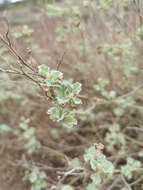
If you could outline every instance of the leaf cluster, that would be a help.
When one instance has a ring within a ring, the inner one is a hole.
[[[52,99],[53,107],[51,107],[48,111],[48,113],[53,121],[56,121],[63,125],[64,127],[71,128],[76,125],[77,125],[77,121],[76,119],[74,106],[81,104],[81,101],[79,97],[78,99],[78,96],[81,90],[81,84],[77,82],[75,83],[71,82],[73,81],[64,80],[63,77],[63,73],[57,70],[51,70],[48,66],[44,65],[40,65],[39,68],[39,75],[43,78],[41,82],[41,83],[43,87],[48,89],[48,96]]]

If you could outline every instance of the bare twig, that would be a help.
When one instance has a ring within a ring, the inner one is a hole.
[[[19,74],[24,76],[29,79],[35,83],[41,88],[42,92],[44,92],[45,96],[49,98],[46,91],[45,90],[40,81],[35,79],[33,76],[38,76],[37,70],[36,72],[35,69],[34,69],[21,57],[17,51],[13,46],[10,39],[9,34],[9,24],[7,20],[5,19],[3,20],[6,22],[7,26],[7,30],[5,35],[4,37],[1,33],[0,35],[0,39],[7,48],[12,55],[16,58],[18,66],[19,66],[20,70],[20,71],[9,70],[5,70],[0,68],[0,72],[4,72],[8,73]],[[25,71],[26,68],[30,70],[32,72],[30,73]]]
[[[23,75],[23,73],[19,71],[11,70],[4,69],[0,68],[0,72],[6,73],[15,74]]]
[[[8,38],[8,34],[6,34],[6,41],[4,38],[0,33],[0,39],[3,43],[8,49],[13,56],[22,63],[22,65],[26,66],[28,68],[32,71],[34,71],[34,69],[25,62],[25,61],[18,53],[13,47],[11,42],[10,41],[9,36]]]
[[[140,84],[130,92],[127,93],[121,96],[118,97],[120,98],[125,98],[129,96],[133,96],[136,92],[142,88],[143,88],[143,82]]]
[[[58,62],[56,70],[59,70],[60,67],[63,62],[66,52],[64,52],[61,57],[61,58]]]
[[[9,34],[9,30],[10,32],[9,27],[9,23],[7,19],[5,18],[3,18],[3,19],[7,26],[7,29],[4,37],[1,33],[0,35],[0,39],[3,43],[9,50],[11,54],[25,66],[31,70],[31,71],[35,71],[34,70],[30,65],[29,66],[27,62],[26,64],[26,61],[19,55],[17,51],[13,46],[10,39]]]
[[[140,177],[135,181],[131,183],[130,184],[131,187],[137,184],[143,180],[143,176]]]
[[[133,0],[133,2],[136,8],[137,14],[138,14],[140,27],[142,26],[143,22],[143,18],[141,13],[140,4],[140,0]]]
[[[114,187],[115,189],[115,187],[120,180],[120,176],[117,176],[115,180],[113,182],[107,189],[108,190],[112,190]]]
[[[125,138],[130,141],[136,144],[138,144],[138,145],[143,147],[143,142],[136,140],[135,139],[130,137],[126,135],[125,134]]]
[[[126,127],[126,130],[133,130],[139,132],[143,132],[143,129],[142,129],[138,127]]]
[[[122,174],[121,177],[121,178],[124,183],[129,190],[132,190],[131,186],[130,186]]]

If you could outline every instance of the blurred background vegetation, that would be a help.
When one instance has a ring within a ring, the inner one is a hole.
[[[57,123],[51,121],[47,114],[50,104],[40,90],[38,86],[23,76],[9,72],[12,70],[17,71],[17,61],[9,52],[2,42],[0,44],[0,175],[1,190],[26,190],[31,188],[33,190],[53,189],[64,190],[113,190],[142,190],[143,186],[142,182],[143,178],[143,60],[143,0],[137,0],[26,0],[14,2],[15,1],[0,1],[0,35],[5,36],[8,29],[7,20],[9,24],[9,33],[11,41],[19,54],[30,65],[35,68],[41,64],[45,64],[55,70],[61,60],[60,71],[64,73],[65,78],[80,82],[82,86],[81,98],[84,103],[76,109],[78,121],[78,125],[70,131],[65,129]],[[115,168],[115,174],[109,179],[102,175],[103,180],[100,187],[96,188],[92,173],[92,169],[84,160],[83,156],[86,149],[96,143],[101,143],[105,146],[103,152],[106,156],[113,164]],[[33,174],[37,180],[33,180]],[[94,185],[89,183],[93,181]]]

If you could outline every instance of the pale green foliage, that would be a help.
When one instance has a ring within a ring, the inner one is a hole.
[[[113,2],[113,0],[101,0],[99,1],[100,3],[101,8],[105,9],[109,9],[111,6]]]
[[[39,74],[43,77],[47,77],[48,76],[50,72],[50,68],[47,66],[43,64],[38,67]]]
[[[110,91],[107,89],[109,84],[109,81],[101,78],[98,78],[97,82],[98,83],[94,85],[94,89],[98,92],[100,92],[101,95],[105,98],[110,100],[115,98],[116,96],[116,92],[112,90],[113,91]]]
[[[104,44],[103,51],[103,52],[108,54],[112,59],[114,62],[115,63],[119,63],[121,66],[124,76],[128,78],[129,77],[133,75],[138,73],[139,72],[138,68],[134,65],[133,58],[136,54],[136,52],[132,38],[128,38],[130,39],[126,39],[123,43],[117,44],[111,44],[113,45],[108,44]],[[131,53],[132,51],[132,55],[131,57]]]
[[[46,12],[49,17],[54,17],[52,18],[58,17],[62,17],[64,20],[65,18],[64,23],[60,23],[57,27],[56,30],[57,36],[56,40],[59,42],[67,42],[65,41],[69,39],[68,38],[71,32],[74,34],[79,33],[79,28],[78,28],[80,23],[81,17],[82,12],[81,14],[80,6],[77,4],[81,2],[75,3],[72,2],[74,1],[65,1],[64,3],[64,7],[62,4],[50,3],[52,4],[47,4],[46,9],[47,10]],[[74,44],[77,48],[77,43],[71,44],[70,43],[70,47],[68,43],[65,45],[70,49]]]
[[[12,83],[7,74],[3,73],[2,72],[1,76],[3,79],[3,81],[0,80],[0,102],[3,102],[10,99],[19,100],[23,99],[22,98],[22,96],[21,96],[17,93],[15,92],[15,88],[16,88],[14,84]]]
[[[48,66],[44,65],[40,65],[39,68],[39,74],[43,77],[45,77],[44,81],[45,85],[49,87],[52,86],[58,86],[63,78],[63,74],[61,72],[54,70],[50,70],[50,68]]]
[[[116,106],[117,107],[113,109],[113,113],[114,112],[116,116],[122,116],[126,111],[127,110],[130,108],[134,108],[134,107],[138,108],[139,107],[135,106],[136,104],[135,99],[134,101],[133,97],[129,96],[128,97],[124,98],[126,97],[119,97],[115,100]]]
[[[82,108],[77,110],[78,116],[79,117],[81,121],[94,121],[95,119],[95,115],[93,110],[94,108],[94,104],[92,107],[88,107],[90,108],[86,110]]]
[[[47,177],[45,172],[40,170],[38,167],[34,166],[35,167],[32,167],[30,171],[26,172],[26,174],[25,179],[29,181],[31,185],[31,190],[41,190],[45,189],[47,185],[46,180]]]
[[[61,7],[54,4],[47,4],[46,8],[47,10],[47,15],[50,17],[60,17],[64,15],[66,11],[66,9]]]
[[[78,158],[75,158],[71,160],[70,159],[69,164],[71,167],[76,169],[81,168],[82,163],[81,162]]]
[[[63,185],[61,189],[62,190],[74,190],[74,188],[70,185]]]
[[[86,190],[96,190],[100,189],[98,188],[101,184],[102,181],[101,176],[95,173],[96,174],[92,174],[90,178],[91,178],[92,182],[88,184],[88,187],[87,185]]]
[[[123,150],[125,148],[126,142],[124,134],[121,132],[121,126],[119,124],[115,124],[111,126],[109,126],[109,132],[107,132],[105,139],[105,140],[107,143],[107,148],[112,151],[113,151],[116,145],[119,146],[120,149]]]
[[[53,121],[56,121],[62,124],[64,127],[71,128],[76,125],[77,125],[77,121],[75,115],[75,111],[72,107],[76,105],[81,104],[81,100],[78,97],[79,94],[81,90],[81,84],[77,82],[75,83],[71,82],[73,81],[64,80],[63,77],[63,73],[62,73],[59,71],[55,70],[51,70],[48,66],[44,65],[40,65],[39,68],[39,75],[41,75],[43,77],[41,83],[44,87],[48,88],[48,94],[52,100],[54,105],[54,106],[49,109],[48,112],[48,113]]]
[[[111,90],[109,90],[109,81],[101,78],[100,77],[97,81],[97,83],[93,86],[96,91],[106,100],[105,102],[111,105],[112,105],[112,110],[115,115],[119,117],[124,115],[123,114],[130,108],[135,108],[139,109],[139,108],[136,104],[136,102],[132,96],[122,97],[123,96],[118,96],[116,92],[117,91]]]
[[[58,17],[67,16],[71,17],[69,16],[74,17],[76,14],[76,16],[80,16],[81,12],[80,11],[79,6],[73,5],[71,1],[71,3],[69,2],[65,2],[65,5],[64,6],[56,5],[55,3],[51,4],[47,4],[46,7],[47,11],[47,15],[50,17]]]
[[[8,81],[6,81],[3,83],[0,82],[0,90],[1,88],[0,93],[0,102],[3,102],[9,99],[19,100],[23,98],[19,95],[17,94],[19,93],[15,93],[13,89],[14,85],[8,84]]]
[[[38,150],[40,147],[40,142],[37,140],[35,128],[31,127],[29,127],[29,122],[28,118],[26,121],[26,119],[22,119],[21,123],[20,124],[20,128],[22,131],[22,138],[24,141],[24,147],[28,154],[31,154]]]
[[[84,7],[88,7],[89,6],[91,1],[89,0],[83,0],[83,5]]]
[[[126,165],[122,166],[121,169],[121,173],[126,177],[129,179],[132,178],[134,172],[136,172],[141,166],[141,162],[130,157],[129,158],[128,156]]]
[[[45,79],[46,85],[50,87],[51,86],[57,86],[59,84],[63,77],[63,74],[61,72],[54,70],[53,70],[49,73],[50,74],[46,76],[46,81]]]
[[[84,158],[85,161],[90,163],[91,169],[96,173],[92,173],[94,174],[90,176],[92,181],[92,183],[87,186],[87,190],[99,188],[100,186],[104,176],[109,177],[111,177],[112,176],[114,172],[114,168],[113,164],[109,161],[108,161],[106,157],[102,152],[102,147],[99,147],[102,145],[96,145],[92,146],[85,151]]]
[[[90,163],[91,168],[95,171],[99,171],[105,173],[103,174],[111,175],[113,174],[114,168],[113,164],[109,161],[107,159],[105,155],[98,149],[94,146],[90,147],[90,148],[86,150],[84,157],[85,161]]]
[[[8,73],[4,72],[1,72],[0,70],[0,103],[8,100],[11,99],[17,100],[22,99],[22,96],[19,95],[17,91],[16,85],[14,83],[11,79],[11,78]],[[0,45],[0,57],[1,69],[4,70],[10,67],[13,67],[13,63],[15,62],[14,58],[10,55],[8,51],[5,47]]]
[[[86,188],[86,190],[98,190],[98,188],[94,183],[94,182],[90,183],[89,183]]]
[[[116,61],[118,61],[119,60],[120,62],[120,57],[122,57],[125,59],[123,61],[127,60],[129,58],[131,50],[133,49],[133,44],[131,40],[129,39],[125,40],[123,43],[117,44],[118,43],[114,44],[104,44],[103,51],[109,55],[110,57]]]
[[[136,31],[133,35],[133,39],[136,39],[134,40],[139,41],[143,39],[143,25],[142,25],[138,27]]]
[[[57,106],[58,107],[53,107],[48,110],[48,114],[49,114],[51,119],[54,121],[56,121],[60,123],[65,127],[67,128],[71,128],[76,125],[77,125],[77,121],[75,117],[75,113],[74,110],[71,110]]]
[[[134,66],[129,63],[127,63],[123,65],[123,71],[125,76],[128,77],[132,76],[132,74],[136,74],[140,71],[139,70],[136,66]]]
[[[11,132],[12,130],[8,125],[4,124],[0,124],[0,134],[5,134]]]
[[[79,98],[75,97],[80,93],[81,89],[81,84],[77,82],[78,83],[73,83],[69,81],[64,80],[58,88],[56,89],[55,90],[56,97],[58,104],[64,104],[68,103],[73,104],[81,104],[81,100]]]

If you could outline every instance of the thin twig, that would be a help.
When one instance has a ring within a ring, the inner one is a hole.
[[[0,39],[10,52],[15,58],[21,62],[21,63],[32,71],[34,71],[34,69],[25,62],[25,61],[18,53],[12,46],[12,43],[8,40],[10,40],[8,37],[7,41],[5,40],[1,34],[0,35]]]
[[[120,178],[118,175],[115,180],[113,182],[107,189],[107,190],[111,190],[115,187],[118,182],[119,182]]]
[[[136,8],[136,10],[138,14],[140,27],[142,27],[143,20],[140,7],[140,1],[139,0],[135,1],[137,0],[133,0],[133,2]]]
[[[126,135],[125,136],[126,139],[131,141],[132,142],[136,144],[138,144],[138,145],[143,147],[143,142],[136,140]]]
[[[126,127],[126,130],[134,130],[139,132],[143,132],[143,129],[136,127]]]
[[[17,72],[9,70],[0,69],[1,72],[13,73],[23,75],[25,76],[32,81],[38,85],[44,93],[46,97],[48,97],[49,98],[46,92],[45,91],[45,90],[40,81],[37,80],[32,77],[34,75],[38,76],[37,72],[22,58],[14,47],[13,47],[9,37],[9,24],[7,20],[5,20],[5,21],[7,25],[7,30],[5,35],[5,39],[4,37],[1,33],[0,35],[0,39],[10,52],[17,60],[19,62],[17,62],[19,66],[21,71],[17,71]],[[24,70],[25,66],[28,70],[29,69],[33,72],[31,73],[27,72]]]
[[[137,184],[143,180],[143,176],[142,176],[135,181],[131,183],[130,184],[131,187]]]
[[[121,177],[121,178],[124,183],[129,190],[133,190],[126,180],[122,174]]]
[[[64,52],[62,56],[57,65],[56,71],[57,69],[58,71],[60,67],[63,62],[66,52]]]
[[[143,88],[143,83],[140,84],[130,92],[127,93],[121,96],[118,97],[120,98],[126,98],[126,97],[134,95],[136,92],[142,88]]]
[[[11,70],[4,69],[0,68],[0,72],[14,74],[23,75],[23,73],[19,71]]]

